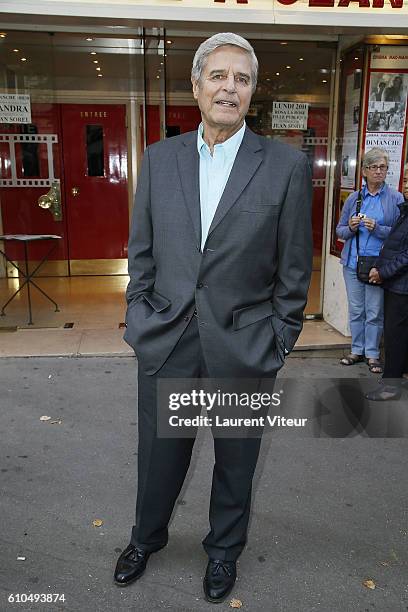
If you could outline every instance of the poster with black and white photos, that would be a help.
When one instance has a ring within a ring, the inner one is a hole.
[[[367,121],[367,132],[404,132],[408,85],[408,75],[404,73],[396,73],[372,72],[370,78],[369,97]]]

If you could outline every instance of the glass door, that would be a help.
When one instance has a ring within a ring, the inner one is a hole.
[[[1,40],[0,91],[2,114],[0,121],[0,172],[2,233],[7,234],[50,234],[62,236],[55,249],[39,272],[48,275],[67,275],[67,245],[64,209],[61,193],[61,139],[58,109],[55,101],[54,50],[52,35],[45,33],[8,32]],[[36,268],[49,250],[49,242],[40,241],[29,244],[29,268]],[[21,243],[11,242],[5,245],[7,256],[20,267],[24,264]],[[12,264],[7,263],[7,277],[18,277],[18,271]]]

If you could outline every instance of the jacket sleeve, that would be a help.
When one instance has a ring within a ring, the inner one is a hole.
[[[336,227],[336,233],[338,237],[346,241],[356,235],[350,228],[348,222],[351,215],[351,211],[355,201],[353,196],[355,194],[350,194],[347,199],[343,207],[341,215],[338,223]]]
[[[312,184],[310,168],[306,157],[303,155],[294,166],[280,215],[277,240],[278,246],[278,261],[277,276],[272,299],[275,315],[282,322],[281,327],[283,335],[285,354],[291,351],[300,333],[303,323],[303,313],[306,303],[312,268],[313,246],[311,206],[312,200]]]
[[[402,194],[398,193],[397,200],[392,202],[392,214],[391,225],[381,225],[377,222],[372,233],[381,240],[385,240],[388,236],[390,232],[392,227],[398,218],[399,216],[399,210],[397,205],[404,201]]]
[[[128,304],[145,293],[153,290],[155,279],[155,264],[152,253],[153,249],[153,238],[151,212],[150,191],[150,170],[149,147],[145,151],[137,184],[128,248],[128,269],[130,280],[126,292],[126,298]]]
[[[391,260],[381,262],[381,258],[376,264],[376,266],[379,272],[381,280],[386,280],[392,277],[398,276],[408,271],[408,249],[399,253]]]

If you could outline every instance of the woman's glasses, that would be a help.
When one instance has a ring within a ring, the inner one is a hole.
[[[375,172],[378,170],[382,171],[380,172],[385,172],[388,170],[388,166],[384,164],[379,165],[373,164],[366,167],[371,171]]]

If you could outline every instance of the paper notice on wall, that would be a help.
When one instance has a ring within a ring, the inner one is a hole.
[[[354,189],[355,185],[356,167],[356,160],[358,140],[357,139],[358,134],[356,132],[353,138],[347,139],[343,142],[341,160],[341,188]]]
[[[355,70],[353,73],[347,76],[346,83],[344,114],[344,135],[342,144],[341,165],[341,188],[354,189],[355,187],[358,141],[358,135],[360,115],[361,70]]]
[[[308,103],[300,103],[273,101],[272,118],[272,129],[307,130],[308,112]]]
[[[404,137],[403,133],[379,133],[367,133],[365,141],[365,152],[374,147],[379,147],[385,149],[389,155],[389,166],[386,183],[398,190],[400,179],[403,143]]]
[[[31,123],[31,116],[30,95],[22,94],[0,94],[0,123],[19,123],[17,124],[26,123]]]
[[[344,135],[349,134],[352,132],[358,132],[359,126],[360,103],[361,81],[361,70],[357,70],[352,74],[348,75],[346,81],[345,109],[344,110]]]

